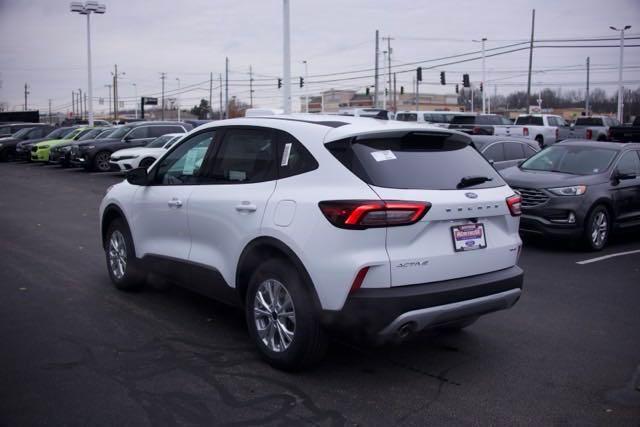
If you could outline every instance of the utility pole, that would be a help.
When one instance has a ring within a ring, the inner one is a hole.
[[[87,108],[87,92],[85,92],[84,95],[84,105],[83,110],[85,114],[85,118],[86,117],[88,118],[89,116]]]
[[[52,99],[48,99],[48,114],[49,120],[48,120],[50,124],[52,123],[51,108]]]
[[[586,62],[586,86],[585,107],[585,113],[588,117],[590,114],[590,95],[589,91],[590,81],[590,57],[587,57]]]
[[[383,84],[383,92],[382,90],[383,101],[382,108],[386,110],[387,108],[387,91],[386,80],[382,80],[386,83]],[[383,68],[386,63],[387,56],[387,52],[385,49],[383,52]]]
[[[161,72],[161,85],[162,83],[161,95],[162,99],[161,104],[161,119],[164,120],[165,106],[165,86],[166,74],[165,72]]]
[[[228,89],[229,87],[228,82],[229,64],[229,60],[227,56],[225,59],[225,118],[228,119],[229,117],[229,106]]]
[[[75,109],[75,91],[72,90],[72,102],[71,107],[72,117],[75,117],[76,112]]]
[[[253,108],[253,92],[254,94],[253,85],[253,78],[252,67],[250,64],[249,69],[249,81],[250,91],[249,89],[250,97],[250,108]]]
[[[392,90],[391,64],[391,53],[392,55],[391,41],[393,38],[389,36],[381,38],[387,41],[387,82],[389,90],[390,98],[389,104],[392,105],[391,99],[395,99],[395,93],[393,95],[391,94]],[[395,87],[394,90],[395,91]]]
[[[111,117],[113,121],[114,120],[112,117],[112,89],[113,85],[112,84],[103,85],[109,89],[109,93],[108,100],[109,98],[108,105],[108,112],[110,119]]]
[[[283,109],[285,114],[291,114],[291,69],[290,46],[290,0],[283,0],[283,83],[284,87],[283,94]]]
[[[309,104],[308,87],[305,87],[305,112],[309,114]],[[303,62],[305,69],[305,76],[304,78],[306,82],[308,79],[308,64],[307,60],[304,60]]]
[[[219,120],[221,120],[224,118],[223,113],[223,88],[222,79],[222,75],[220,72],[219,77],[219,101],[220,107],[219,116]]]
[[[124,75],[126,73],[122,72],[118,72],[117,64],[115,65],[114,66],[113,81],[114,103],[114,118],[117,122],[119,111],[119,102],[118,79],[120,75]]]
[[[417,95],[417,91],[416,78],[414,77],[413,76],[412,87],[414,90],[414,103],[416,111],[418,110],[418,105],[417,107],[418,102]]]
[[[374,103],[373,107],[376,108],[378,107],[379,73],[379,30],[376,30],[375,35],[375,72],[374,95]]]
[[[77,96],[79,115],[81,120],[85,119],[84,118],[84,111],[82,105],[82,90],[80,89],[78,89],[78,98]]]
[[[527,114],[531,114],[530,107],[531,84],[532,70],[532,63],[533,45],[534,39],[535,17],[535,9],[533,9],[532,12],[531,36],[530,40],[529,59],[528,73],[527,94]]]
[[[210,72],[210,76],[209,95],[209,118],[211,119],[213,118],[212,99],[212,88],[213,74],[214,73]]]
[[[486,79],[485,74],[485,43],[487,39],[488,38],[484,37],[481,39],[482,45],[482,83],[481,85],[482,89],[481,93],[482,97],[482,113],[486,115],[486,111],[485,82]]]
[[[176,80],[178,83],[177,102],[177,109],[178,107],[177,116],[177,120],[180,121],[181,119],[181,114],[180,110],[181,106],[181,98],[180,94],[181,84],[180,78],[176,78]]]
[[[624,42],[624,32],[632,27],[629,25],[625,25],[622,29],[618,29],[610,25],[610,29],[620,32],[620,49],[619,68],[618,91],[617,118],[620,123],[624,123],[623,106],[623,64]]]
[[[393,105],[394,113],[397,112],[397,98],[396,73],[393,73]]]
[[[29,84],[25,83],[24,88],[24,111],[27,111],[28,105],[28,96],[30,93],[28,90],[28,85]]]
[[[134,99],[135,101],[134,106],[135,118],[138,119],[138,102],[137,89],[137,85],[136,83],[132,83],[132,85],[134,88]]]

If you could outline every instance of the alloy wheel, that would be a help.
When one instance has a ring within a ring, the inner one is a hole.
[[[602,211],[597,213],[594,217],[592,224],[591,232],[591,236],[592,242],[595,247],[601,247],[604,243],[606,239],[608,231],[608,225],[606,213]]]
[[[96,157],[96,164],[98,169],[103,172],[111,170],[110,169],[110,164],[109,162],[110,158],[110,154],[105,152],[101,153],[99,153]]]
[[[269,279],[260,283],[254,298],[253,310],[254,314],[254,320],[259,338],[265,346],[274,352],[281,352],[287,350],[294,339],[296,324],[295,308],[291,296],[285,286],[277,280],[273,279]]]
[[[109,257],[109,266],[114,277],[118,280],[120,280],[124,277],[127,263],[127,254],[125,240],[123,235],[119,230],[115,230],[112,234],[109,243],[108,255]]]

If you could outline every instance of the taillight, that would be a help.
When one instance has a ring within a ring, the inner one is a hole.
[[[473,127],[472,132],[475,136],[476,135],[480,134],[481,130],[481,128],[477,127]]]
[[[523,136],[527,137],[528,135],[529,137],[529,129],[526,127],[524,127],[523,130]]]
[[[337,227],[351,229],[364,229],[368,228],[409,225],[418,222],[427,212],[432,205],[427,202],[418,202],[367,200],[339,200],[335,201],[324,201],[319,203],[319,207],[326,218]]]
[[[353,282],[350,290],[349,293],[352,293],[358,290],[361,286],[365,278],[369,268],[367,265],[367,267],[363,267],[357,274]]]
[[[513,195],[509,197],[506,200],[507,205],[512,216],[519,216],[522,214],[521,205],[522,199],[520,195]]]
[[[592,129],[587,129],[586,134],[586,139],[592,139],[593,133]]]
[[[607,136],[610,141],[612,138],[612,132],[610,127],[607,132]]]

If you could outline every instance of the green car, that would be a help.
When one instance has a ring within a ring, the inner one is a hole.
[[[107,129],[102,127],[79,127],[67,135],[66,135],[64,139],[42,141],[34,145],[31,152],[31,160],[37,162],[49,162],[51,149],[60,145],[83,139],[92,139],[96,137]]]

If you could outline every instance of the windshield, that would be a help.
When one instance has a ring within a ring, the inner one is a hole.
[[[115,132],[115,129],[109,129],[105,130],[102,130],[95,139],[105,139],[109,137],[111,133]]]
[[[588,117],[584,117],[584,118],[581,117],[576,119],[575,125],[578,126],[603,126],[603,122],[601,118]]]
[[[597,174],[607,170],[613,159],[618,154],[616,150],[602,148],[578,146],[562,145],[554,145],[542,151],[528,159],[522,164],[521,169],[526,170],[532,170],[558,172],[579,175],[586,175]]]
[[[516,119],[515,125],[526,125],[543,126],[543,118],[540,116],[521,116]]]
[[[32,128],[24,128],[20,130],[11,135],[14,138],[19,138],[27,134]]]
[[[45,136],[45,138],[50,139],[58,139],[65,135],[68,131],[68,128],[60,128],[51,132]]]
[[[79,134],[82,132],[82,129],[75,129],[64,137],[66,138],[64,139],[73,139]]]
[[[147,147],[152,148],[161,148],[175,136],[168,135],[164,135],[157,138],[150,143]]]
[[[448,190],[458,189],[464,178],[480,178],[478,182],[467,187],[484,188],[501,186],[505,184],[496,171],[469,143],[469,138],[465,136],[434,132],[411,132],[403,134],[377,137],[371,135],[337,141],[326,144],[330,152],[346,167],[366,183],[384,188]]]
[[[110,138],[118,138],[118,139],[123,137],[133,128],[130,126],[125,126],[115,130],[110,136]]]
[[[88,140],[93,139],[102,132],[102,129],[90,129],[90,130],[81,136],[78,140],[80,141],[84,141]]]

